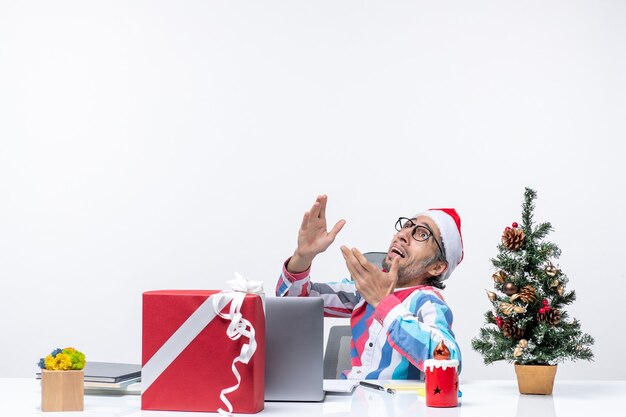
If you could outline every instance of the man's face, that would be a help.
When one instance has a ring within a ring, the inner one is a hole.
[[[396,258],[400,258],[398,266],[398,281],[397,286],[400,287],[411,285],[418,285],[431,275],[427,271],[426,262],[438,254],[439,250],[432,238],[436,238],[438,242],[441,242],[440,232],[435,223],[428,216],[418,216],[417,218],[411,219],[414,225],[420,225],[428,227],[433,232],[433,236],[424,241],[418,241],[411,237],[415,226],[404,228],[396,233],[391,243],[383,264],[386,270],[390,270],[391,262]]]

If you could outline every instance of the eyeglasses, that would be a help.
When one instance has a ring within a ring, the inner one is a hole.
[[[424,225],[416,225],[411,219],[403,217],[399,217],[395,225],[395,229],[399,232],[405,229],[413,229],[411,233],[412,238],[418,242],[422,242],[426,241],[431,237],[436,244],[443,258],[445,259],[445,254],[441,246],[436,239],[432,230],[428,226]]]

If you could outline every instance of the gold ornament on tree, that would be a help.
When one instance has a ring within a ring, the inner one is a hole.
[[[501,271],[498,271],[492,275],[493,280],[498,283],[504,283],[507,277],[506,273],[505,272],[500,270]]]
[[[500,311],[501,311],[506,315],[510,315],[514,313],[516,313],[520,314],[526,312],[526,309],[523,307],[508,303],[504,302],[500,302],[498,306],[499,306]]]
[[[558,273],[558,269],[551,263],[545,268],[545,273],[550,277],[555,277]]]
[[[515,349],[514,348],[513,356],[517,358],[518,357],[522,355],[523,351],[528,345],[528,343],[526,339],[520,339]]]
[[[550,289],[555,288],[559,296],[562,296],[564,292],[564,288],[560,280],[556,279],[550,283]]]
[[[525,235],[522,229],[517,227],[512,228],[508,227],[504,231],[502,237],[502,243],[507,249],[511,251],[515,251],[519,250],[523,247]]]
[[[488,297],[490,301],[496,301],[497,297],[497,295],[493,292],[486,290],[487,294]]]

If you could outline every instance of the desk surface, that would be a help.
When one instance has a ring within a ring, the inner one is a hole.
[[[460,407],[449,409],[426,408],[423,398],[409,392],[402,392],[392,395],[358,386],[352,395],[327,396],[325,401],[320,403],[265,403],[265,410],[256,415],[265,417],[278,416],[295,416],[301,417],[318,416],[360,416],[382,417],[386,416],[429,417],[483,417],[487,416],[508,417],[539,417],[613,415],[618,410],[623,408],[626,400],[626,381],[561,381],[557,379],[552,396],[519,395],[515,380],[487,381],[461,381],[460,387],[463,393]],[[140,417],[186,417],[219,415],[211,413],[192,413],[140,411],[140,397],[136,395],[118,396],[101,396],[85,395],[85,412],[44,413],[40,411],[40,388],[38,380],[23,378],[0,378],[0,408],[2,416],[15,417],[45,415],[51,417],[112,417],[117,416]]]

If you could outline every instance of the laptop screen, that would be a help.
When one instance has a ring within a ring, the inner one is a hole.
[[[266,302],[266,348],[265,401],[319,401],[324,400],[323,377],[323,301],[320,297],[267,297]]]

